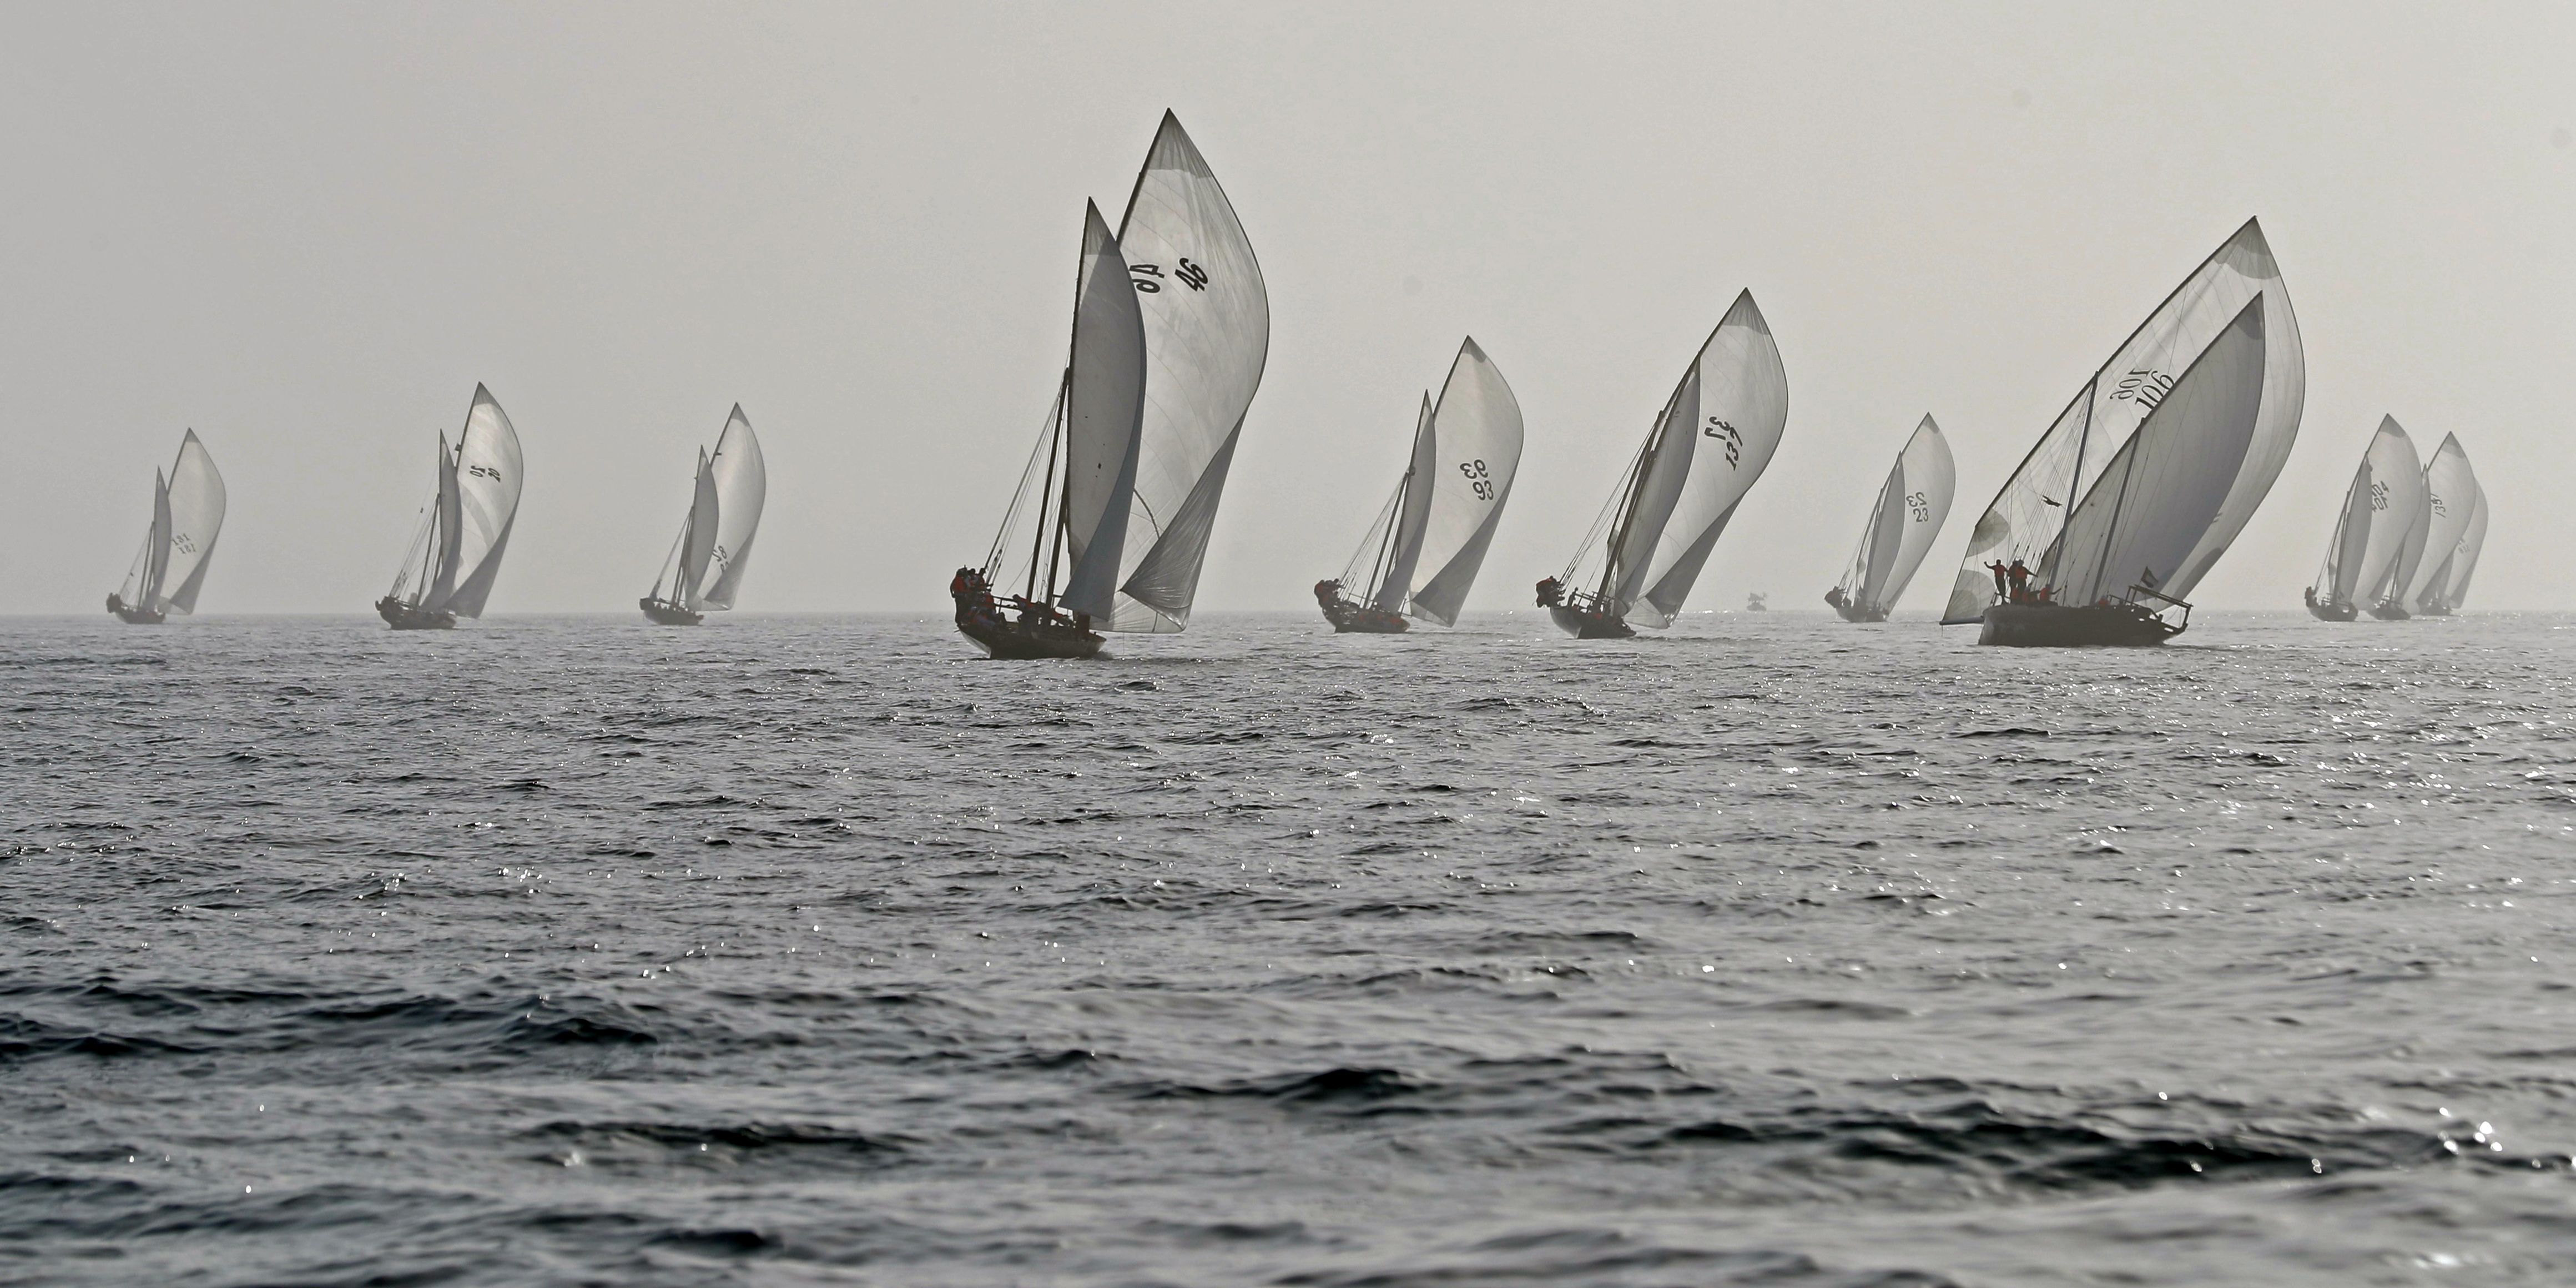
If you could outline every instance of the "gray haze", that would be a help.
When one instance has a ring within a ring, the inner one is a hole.
[[[2049,420],[2151,307],[2249,214],[2264,220],[2307,341],[2309,398],[2297,448],[2266,505],[2197,596],[2211,606],[2293,607],[2320,560],[2344,485],[2381,413],[2395,413],[2424,451],[2457,432],[2493,502],[2475,607],[2576,604],[2564,501],[2576,479],[2563,393],[2576,335],[2575,7],[2185,6],[700,6],[12,6],[0,21],[0,611],[91,612],[121,577],[150,514],[150,477],[193,425],[228,478],[232,506],[200,611],[361,611],[384,590],[431,480],[432,446],[486,381],[525,440],[527,491],[492,612],[633,608],[683,518],[695,452],[739,400],[764,439],[773,483],[744,609],[943,609],[946,572],[982,556],[1063,364],[1083,199],[1119,211],[1162,109],[1176,109],[1227,188],[1262,259],[1274,310],[1272,343],[1202,583],[1201,609],[1293,607],[1344,561],[1403,464],[1418,397],[1472,332],[1514,384],[1529,426],[1522,477],[1470,608],[1525,606],[1530,582],[1562,565],[1684,364],[1739,287],[1751,287],[1777,334],[1792,388],[1788,437],[1703,576],[1691,608],[1735,608],[1752,588],[1805,608],[1834,581],[1893,453],[1929,410],[1958,454],[1959,502],[1905,605],[1936,608],[1975,515]]]

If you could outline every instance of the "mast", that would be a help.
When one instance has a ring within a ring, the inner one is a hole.
[[[1409,464],[1408,469],[1400,479],[1398,489],[1391,503],[1378,554],[1372,559],[1370,578],[1362,599],[1363,604],[1373,603],[1379,588],[1392,568],[1392,554],[1398,529],[1401,525],[1405,502],[1416,472]]]
[[[1631,479],[1626,498],[1609,534],[1602,580],[1596,592],[1596,601],[1606,604],[1618,571],[1618,557],[1652,472],[1651,463],[1664,432],[1671,403],[1669,399],[1664,413],[1659,413],[1657,423],[1631,466]]]
[[[1057,574],[1060,560],[1070,528],[1070,510],[1073,463],[1067,460],[1064,479],[1056,502],[1056,519],[1050,539],[1046,581],[1047,601],[1051,606],[1057,598]],[[1062,441],[1070,440],[1070,404],[1069,393],[1070,367],[1067,368],[1068,396]],[[1054,476],[1051,458],[1050,479]]]
[[[1024,598],[1033,602],[1037,600],[1036,583],[1039,552],[1047,543],[1049,528],[1046,518],[1054,489],[1055,469],[1062,443],[1068,411],[1060,411],[1056,426],[1050,433],[1048,463],[1039,494],[1040,512],[1033,531],[1031,560]],[[1062,381],[1065,396],[1059,400],[1060,409],[1069,400],[1071,369],[1069,364]],[[1048,589],[1051,596],[1053,589],[1054,567],[1050,560]],[[1058,507],[1058,520],[1062,520],[1061,507]]]

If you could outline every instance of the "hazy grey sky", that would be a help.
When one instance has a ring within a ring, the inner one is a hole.
[[[1084,198],[1119,210],[1163,108],[1176,109],[1227,188],[1264,263],[1274,331],[1200,590],[1201,609],[1295,607],[1345,560],[1402,467],[1420,393],[1472,332],[1514,385],[1528,422],[1522,475],[1470,609],[1516,606],[1571,553],[1682,367],[1739,288],[1751,287],[1778,337],[1792,389],[1787,438],[1703,576],[1691,608],[1735,607],[1749,588],[1806,607],[1834,580],[1891,458],[1925,410],[1940,419],[1959,458],[1959,500],[1905,607],[1935,608],[1975,516],[2042,428],[2149,309],[2249,214],[2263,218],[2306,339],[2309,399],[2295,453],[2263,509],[2197,595],[2204,605],[2296,608],[2369,432],[2392,411],[2425,451],[2456,431],[2494,507],[2476,607],[2576,605],[2567,502],[2576,474],[2566,391],[2576,335],[2576,5],[2531,5],[763,5],[16,5],[0,19],[0,612],[90,612],[116,586],[149,517],[151,476],[193,425],[227,475],[232,507],[200,611],[363,611],[385,589],[429,487],[433,446],[486,381],[523,435],[527,490],[492,612],[633,608],[683,518],[695,455],[738,400],[763,436],[773,479],[744,609],[943,609],[947,571],[981,558],[1063,364]]]

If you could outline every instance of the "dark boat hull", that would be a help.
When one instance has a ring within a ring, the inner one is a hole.
[[[1836,610],[1843,620],[1854,623],[1880,623],[1887,620],[1888,610],[1882,607],[1871,607],[1856,605],[1836,605]]]
[[[1549,611],[1556,625],[1578,639],[1621,639],[1633,637],[1636,630],[1622,619],[1592,610],[1580,609],[1560,604],[1550,606]]]
[[[1056,622],[1023,623],[982,615],[960,618],[957,623],[958,630],[986,650],[988,656],[995,660],[1087,659],[1095,656],[1104,642],[1103,636]]]
[[[669,626],[693,626],[702,624],[704,617],[677,604],[646,597],[638,600],[639,607],[652,623]]]
[[[1362,605],[1339,601],[1323,610],[1326,619],[1338,633],[1406,633],[1410,624],[1402,615]]]
[[[2182,631],[2180,627],[2171,625],[2141,606],[2129,603],[2073,606],[2042,604],[1996,604],[1986,610],[1979,640],[1982,645],[2025,647],[2140,647],[2158,645]]]
[[[2359,614],[2358,606],[2348,603],[2339,605],[2323,603],[2310,603],[2309,610],[2313,616],[2320,620],[2332,622],[2349,622],[2355,620]]]
[[[156,625],[165,623],[167,614],[125,604],[117,593],[110,593],[106,598],[106,609],[128,625]]]
[[[2368,610],[2374,618],[2385,621],[2409,620],[2412,614],[2402,607],[2391,605],[2373,605]]]
[[[445,612],[425,613],[390,596],[377,602],[375,606],[380,616],[395,630],[441,630],[452,629],[456,622],[455,615]]]

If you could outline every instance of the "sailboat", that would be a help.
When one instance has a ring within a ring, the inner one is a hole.
[[[2421,611],[2428,616],[2448,616],[2463,607],[2486,534],[2489,504],[2480,484],[2476,489],[2469,522],[2446,563],[2433,580],[2434,589],[2427,592]]]
[[[1885,621],[1915,574],[1948,515],[1955,491],[1955,464],[1946,439],[1931,416],[1926,414],[1899,454],[1876,499],[1858,546],[1840,581],[1824,598],[1845,621],[1860,623]]]
[[[161,624],[169,613],[192,614],[226,513],[227,493],[223,480],[198,437],[189,429],[167,474],[156,471],[153,514],[142,545],[119,590],[107,596],[106,609],[128,624]]]
[[[1661,629],[1673,621],[1739,502],[1768,465],[1785,427],[1788,399],[1785,373],[1773,336],[1748,290],[1741,292],[1694,359],[1656,418],[1626,474],[1563,572],[1538,582],[1537,597],[1559,627],[1582,639],[1631,637],[1637,624]],[[1589,570],[1596,553],[1601,565],[1597,576]]]
[[[2446,566],[2472,519],[2478,485],[2465,453],[2454,436],[2447,435],[2423,469],[2421,499],[2398,559],[2378,587],[2367,610],[2380,620],[2403,620],[2427,611],[2424,604],[2443,595]]]
[[[2362,596],[2387,580],[2421,515],[2424,474],[2412,441],[2393,416],[2384,416],[2349,487],[2316,582],[2303,593],[2308,610],[2320,620],[2350,622],[2358,616]]]
[[[2304,399],[2304,351],[2278,266],[2256,220],[2249,220],[2171,293],[2087,381],[2026,457],[1976,524],[1943,617],[1944,624],[1983,622],[1979,643],[2022,646],[2153,645],[2182,632],[2189,622],[2188,594],[2238,535],[2272,485],[2295,439]]]
[[[484,386],[478,383],[465,424],[452,448],[442,430],[436,460],[436,494],[426,506],[390,591],[374,607],[395,630],[451,629],[459,618],[478,618],[488,597],[510,535],[522,489],[523,465],[520,442],[506,414]]]
[[[1089,658],[1112,632],[1173,633],[1185,629],[1232,458],[1266,360],[1270,310],[1258,262],[1228,199],[1175,115],[1165,113],[1116,234],[1088,202],[1077,281],[1071,352],[1046,423],[983,566],[958,569],[950,585],[958,629],[997,659]],[[1024,576],[1011,577],[1004,565],[1018,553],[1025,518],[1028,561]]]
[[[698,625],[707,611],[732,609],[765,501],[766,475],[762,450],[741,408],[736,403],[712,453],[700,449],[692,505],[650,594],[637,602],[650,621],[664,625]]]
[[[1319,582],[1314,589],[1324,615],[1337,632],[1398,633],[1408,630],[1408,616],[1452,627],[1481,566],[1511,490],[1523,441],[1523,424],[1518,402],[1496,368],[1470,336],[1461,346],[1437,402],[1425,393],[1408,466],[1393,494],[1340,578]],[[1354,583],[1362,587],[1357,598],[1347,593]]]

